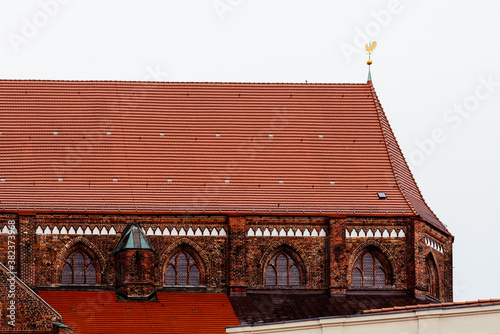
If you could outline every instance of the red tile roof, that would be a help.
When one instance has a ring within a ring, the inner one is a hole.
[[[456,302],[436,303],[422,304],[403,306],[398,306],[386,308],[374,309],[366,310],[362,313],[385,313],[406,311],[410,311],[426,309],[437,308],[453,308],[471,306],[477,306],[496,305],[500,304],[500,299],[490,299],[486,300],[469,301],[461,302]]]
[[[64,291],[40,291],[39,295],[48,303],[61,314],[64,324],[73,329],[75,334],[110,333],[151,333],[225,333],[225,326],[233,326],[239,324],[227,295],[220,293],[157,293],[158,302],[118,302],[114,292],[86,292]]]
[[[35,208],[39,210],[71,207],[75,210],[124,210],[131,209],[165,211],[241,211],[380,214],[420,216],[442,230],[447,230],[425,203],[406,163],[371,84],[277,84],[245,83],[76,82],[72,81],[16,81],[2,80],[0,84],[0,201],[0,209]],[[387,200],[379,200],[377,192],[385,192]]]

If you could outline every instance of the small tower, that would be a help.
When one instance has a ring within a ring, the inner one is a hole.
[[[150,300],[155,295],[155,290],[153,270],[155,266],[155,250],[142,230],[139,224],[135,222],[128,224],[122,233],[121,239],[119,241],[113,252],[115,261],[117,293],[128,299],[145,300]]]

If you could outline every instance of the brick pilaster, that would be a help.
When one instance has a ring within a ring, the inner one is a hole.
[[[246,295],[247,284],[246,267],[246,221],[244,217],[229,217],[229,292],[231,296],[239,295],[237,296]]]
[[[36,288],[36,264],[35,259],[36,247],[35,220],[35,216],[23,215],[19,215],[18,239],[19,245],[18,249],[19,259],[18,267],[19,269],[19,278],[32,289]]]
[[[346,249],[345,236],[345,219],[330,219],[329,226],[329,236],[328,234],[329,241],[328,245],[329,261],[329,288],[331,296],[342,296],[346,294],[347,290],[347,279],[346,275],[347,271],[347,259],[345,253]]]

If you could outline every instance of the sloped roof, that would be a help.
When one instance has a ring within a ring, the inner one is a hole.
[[[239,324],[226,294],[218,293],[167,293],[157,292],[158,302],[118,302],[115,292],[40,291],[39,295],[60,313],[66,325],[72,328],[75,334],[110,333],[146,333],[150,334],[159,333],[181,334],[190,333],[196,334],[225,333],[225,327]]]
[[[121,237],[114,250],[113,254],[120,251],[128,249],[145,249],[155,251],[154,247],[152,246],[147,237],[141,229],[140,225],[135,222],[127,225],[121,235]]]
[[[249,325],[287,321],[311,319],[336,316],[345,316],[357,314],[367,310],[419,304],[430,303],[430,300],[420,300],[413,296],[404,294],[362,295],[357,295],[337,296],[331,297],[326,294],[313,294],[253,293],[243,297],[230,297],[232,305],[241,325]]]
[[[252,83],[166,83],[142,82],[20,81],[2,80],[0,84],[0,208],[13,209],[123,210],[162,211],[226,211],[378,214],[420,216],[444,232],[448,231],[425,203],[406,163],[371,84],[282,84]],[[387,200],[378,199],[378,192],[387,194]]]

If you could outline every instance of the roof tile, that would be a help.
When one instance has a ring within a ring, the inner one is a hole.
[[[177,206],[192,211],[208,208],[229,210],[236,207],[266,212],[279,207],[281,211],[310,213],[329,212],[406,215],[418,215],[443,231],[448,231],[425,203],[406,163],[371,84],[279,84],[235,83],[191,83],[0,80],[0,116],[2,120],[0,142],[0,177],[6,179],[0,185],[2,207],[13,210],[20,203],[22,208],[52,209],[59,204],[87,210],[121,205],[121,208],[149,210]],[[388,200],[378,200],[377,192],[386,192]]]

